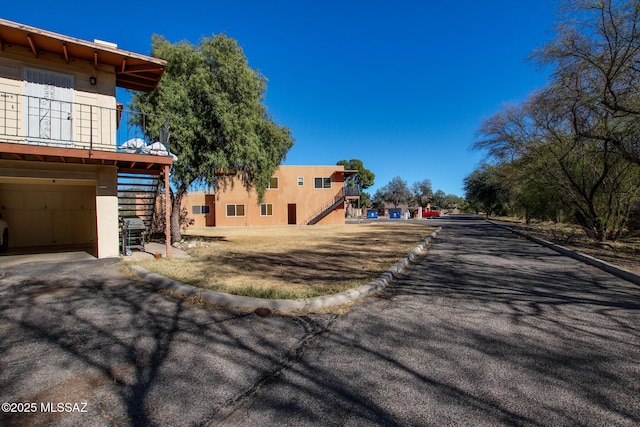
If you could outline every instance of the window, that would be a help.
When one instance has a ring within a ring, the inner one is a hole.
[[[277,189],[278,187],[278,177],[271,177],[269,183],[267,187],[269,189]]]
[[[299,186],[303,186],[304,184],[304,178],[302,177],[298,177],[297,180],[297,185]]]
[[[193,206],[192,209],[192,214],[209,214],[210,212],[210,206],[206,205],[203,205],[199,206]]]
[[[263,216],[272,216],[273,214],[273,205],[271,204],[262,204],[260,205],[261,211],[260,215]]]
[[[331,178],[329,177],[316,177],[314,180],[314,185],[316,189],[323,188],[331,188]]]
[[[226,205],[227,216],[229,217],[238,216],[244,216],[245,214],[245,205],[240,204],[238,205],[228,204],[230,205]]]

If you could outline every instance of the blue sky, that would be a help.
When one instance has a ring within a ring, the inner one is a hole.
[[[430,178],[434,189],[463,196],[463,180],[482,159],[482,154],[469,149],[480,124],[507,103],[522,101],[530,93],[546,84],[548,71],[527,60],[532,51],[550,40],[557,7],[555,0],[469,0],[435,1],[429,0],[259,1],[111,2],[68,2],[64,5],[36,0],[29,2],[5,2],[0,14],[2,18],[87,40],[99,39],[116,43],[121,49],[149,54],[152,34],[160,34],[173,42],[186,40],[196,44],[201,37],[223,32],[239,41],[252,67],[260,70],[268,79],[266,103],[275,121],[290,128],[296,141],[284,164],[295,165],[318,165],[333,164],[342,159],[359,159],[377,176],[371,194],[398,175],[410,184]]]

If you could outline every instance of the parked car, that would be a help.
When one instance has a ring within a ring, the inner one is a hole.
[[[0,251],[6,251],[8,248],[9,233],[9,229],[8,225],[6,221],[2,219],[2,217],[0,214]]]
[[[429,210],[426,208],[422,208],[422,215],[420,215],[424,218],[436,218],[440,217],[440,215],[439,211],[433,210]],[[414,217],[418,217],[418,211],[416,208],[413,213]]]

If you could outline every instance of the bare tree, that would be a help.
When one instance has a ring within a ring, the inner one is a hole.
[[[607,120],[607,128],[585,125],[576,129],[580,136],[610,144],[621,152],[624,158],[636,164],[640,163],[640,0],[572,0],[566,2],[565,15],[557,27],[555,39],[532,55],[539,63],[552,65],[555,71],[554,80],[565,87],[564,96],[570,97],[575,106]]]
[[[397,207],[402,203],[406,203],[411,199],[411,194],[406,181],[399,176],[396,176],[387,184],[376,192],[376,198],[386,203],[390,203]]]
[[[640,195],[640,166],[628,163],[612,141],[588,137],[588,129],[598,129],[605,134],[611,131],[608,113],[592,108],[565,94],[572,90],[559,82],[531,97],[529,101],[519,106],[512,106],[492,117],[481,126],[481,138],[474,144],[478,148],[487,149],[490,156],[504,162],[522,161],[529,162],[536,160],[545,166],[537,169],[554,182],[558,190],[557,197],[574,211],[576,222],[583,227],[588,234],[599,241],[618,238],[622,232],[634,199]]]
[[[433,199],[433,193],[432,184],[429,179],[425,179],[418,182],[413,183],[412,188],[412,194],[416,204],[420,207],[426,207],[428,203]]]

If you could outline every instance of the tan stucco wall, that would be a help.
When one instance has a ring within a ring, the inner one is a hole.
[[[266,189],[263,203],[272,205],[273,216],[262,216],[257,194],[253,191],[249,192],[237,181],[233,187],[229,187],[218,192],[215,197],[215,206],[211,209],[215,216],[215,226],[247,226],[270,225],[288,225],[288,205],[295,204],[296,208],[296,224],[306,224],[320,207],[331,201],[334,197],[344,186],[342,175],[333,172],[344,170],[342,166],[280,166],[274,174],[278,179],[278,189]],[[186,194],[182,205],[187,209],[189,218],[194,220],[194,226],[205,226],[205,215],[192,215],[192,207],[196,205],[213,204],[210,200],[206,204],[204,192],[195,192]],[[345,213],[344,206],[340,206],[319,222],[319,224],[343,224],[345,220]],[[227,217],[227,208],[228,204],[245,205],[245,216]],[[315,177],[332,177],[331,188],[314,189],[314,181]],[[298,185],[298,178],[302,178],[304,183],[302,187]]]
[[[81,219],[81,223],[58,227],[56,232],[76,233],[73,235],[54,239],[48,242],[44,241],[38,227],[45,227],[47,224],[39,224],[31,230],[25,228],[23,232],[34,233],[9,240],[15,241],[24,246],[34,246],[64,244],[74,243],[83,244],[90,243],[86,237],[89,232],[97,248],[98,258],[115,257],[119,255],[118,241],[119,237],[117,194],[117,169],[112,166],[64,165],[66,164],[0,160],[0,211],[7,220],[11,229],[12,217],[22,211],[27,211],[36,219],[46,216],[46,212],[51,211]],[[4,202],[18,200],[12,195],[22,188],[28,188],[28,192],[19,206]],[[44,202],[41,197],[53,197],[52,205]],[[86,192],[78,193],[79,189],[88,186],[92,187]],[[86,199],[88,193],[92,199],[88,203]],[[83,236],[82,241],[78,241],[77,234]],[[85,230],[89,222],[92,230]]]
[[[72,102],[76,103],[74,115],[80,116],[79,105],[103,107],[102,114],[97,114],[93,126],[94,141],[104,142],[104,146],[96,146],[95,149],[115,149],[116,144],[115,135],[116,81],[115,68],[103,65],[99,65],[97,69],[91,64],[71,58],[68,64],[60,56],[42,52],[37,58],[26,48],[5,45],[5,49],[0,51],[0,91],[9,94],[23,95],[25,90],[24,77],[24,67],[39,69],[73,76],[74,88],[74,98]],[[80,141],[88,140],[89,129],[74,126],[74,141]],[[22,128],[24,120],[24,101],[20,99],[18,112],[16,116],[19,122],[17,127]],[[0,128],[0,139],[5,140],[17,139],[21,138],[8,136]],[[97,84],[93,87],[90,83],[90,76],[96,77]],[[0,117],[3,113],[4,107],[0,105]],[[83,115],[87,116],[87,109],[83,107]],[[77,123],[80,123],[80,117],[74,117]],[[24,131],[20,131],[19,135],[24,135]],[[113,110],[113,114],[106,113]],[[101,138],[96,137],[99,133]]]
[[[98,258],[102,258],[115,257],[119,256],[119,229],[118,208],[117,185],[117,169],[114,167],[101,167],[96,169],[96,223],[98,240],[97,241]]]

